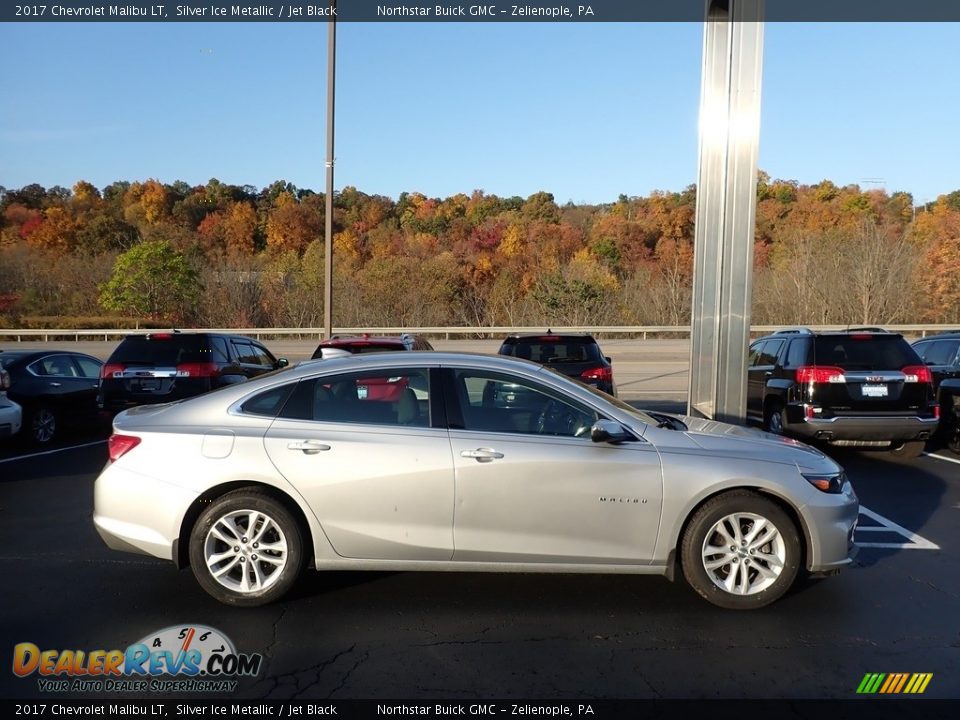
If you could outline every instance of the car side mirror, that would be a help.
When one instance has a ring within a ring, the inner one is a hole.
[[[287,367],[290,364],[287,358],[282,357],[278,358],[276,364],[278,369]]]
[[[632,435],[619,423],[615,421],[602,419],[595,422],[591,428],[591,440],[596,443],[606,442],[615,444],[632,439]]]

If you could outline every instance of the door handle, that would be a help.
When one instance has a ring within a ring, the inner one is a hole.
[[[324,451],[329,451],[332,447],[315,440],[303,440],[288,443],[287,448],[291,450],[299,450],[307,454],[315,454]]]
[[[461,457],[468,458],[473,458],[480,462],[488,462],[494,459],[500,459],[504,457],[504,454],[489,448],[479,448],[475,450],[467,450],[461,451]]]
[[[61,387],[61,383],[57,382],[51,382],[48,384],[52,387]]]

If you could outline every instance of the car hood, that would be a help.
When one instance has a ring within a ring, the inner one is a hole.
[[[837,463],[819,450],[799,441],[766,432],[758,429],[690,416],[676,416],[688,426],[683,435],[699,447],[710,452],[729,456],[746,457],[784,463],[795,464],[801,469],[823,472],[838,472],[841,468]]]

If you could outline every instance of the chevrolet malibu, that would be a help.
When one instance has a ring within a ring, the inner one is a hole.
[[[646,413],[538,364],[514,358],[425,352],[361,355],[306,363],[185,401],[130,409],[117,416],[109,443],[110,461],[96,482],[94,524],[101,537],[112,549],[147,554],[191,568],[201,588],[225,604],[251,606],[275,601],[289,591],[306,565],[319,570],[393,570],[660,574],[672,579],[679,570],[698,594],[724,608],[751,610],[782,597],[801,573],[832,574],[849,563],[859,502],[841,467],[820,452],[797,441],[712,421]],[[369,391],[396,384],[397,393]]]

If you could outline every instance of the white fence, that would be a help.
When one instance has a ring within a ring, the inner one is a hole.
[[[373,335],[396,335],[404,333],[422,334],[429,336],[481,338],[498,337],[515,333],[536,333],[545,331],[544,326],[528,327],[497,327],[390,327],[334,328],[334,335],[351,335],[367,333]],[[81,340],[109,340],[129,335],[163,332],[159,329],[0,329],[0,339],[22,341]],[[601,336],[647,337],[651,335],[675,335],[689,338],[690,326],[600,326],[552,327],[555,333],[586,332]],[[323,328],[197,328],[188,331],[247,335],[257,339],[287,337],[323,339]],[[959,329],[958,325],[885,325],[886,330],[912,336],[921,336]],[[756,336],[796,326],[760,325],[751,327],[752,334]],[[846,325],[807,326],[814,331],[844,330],[850,327]]]

